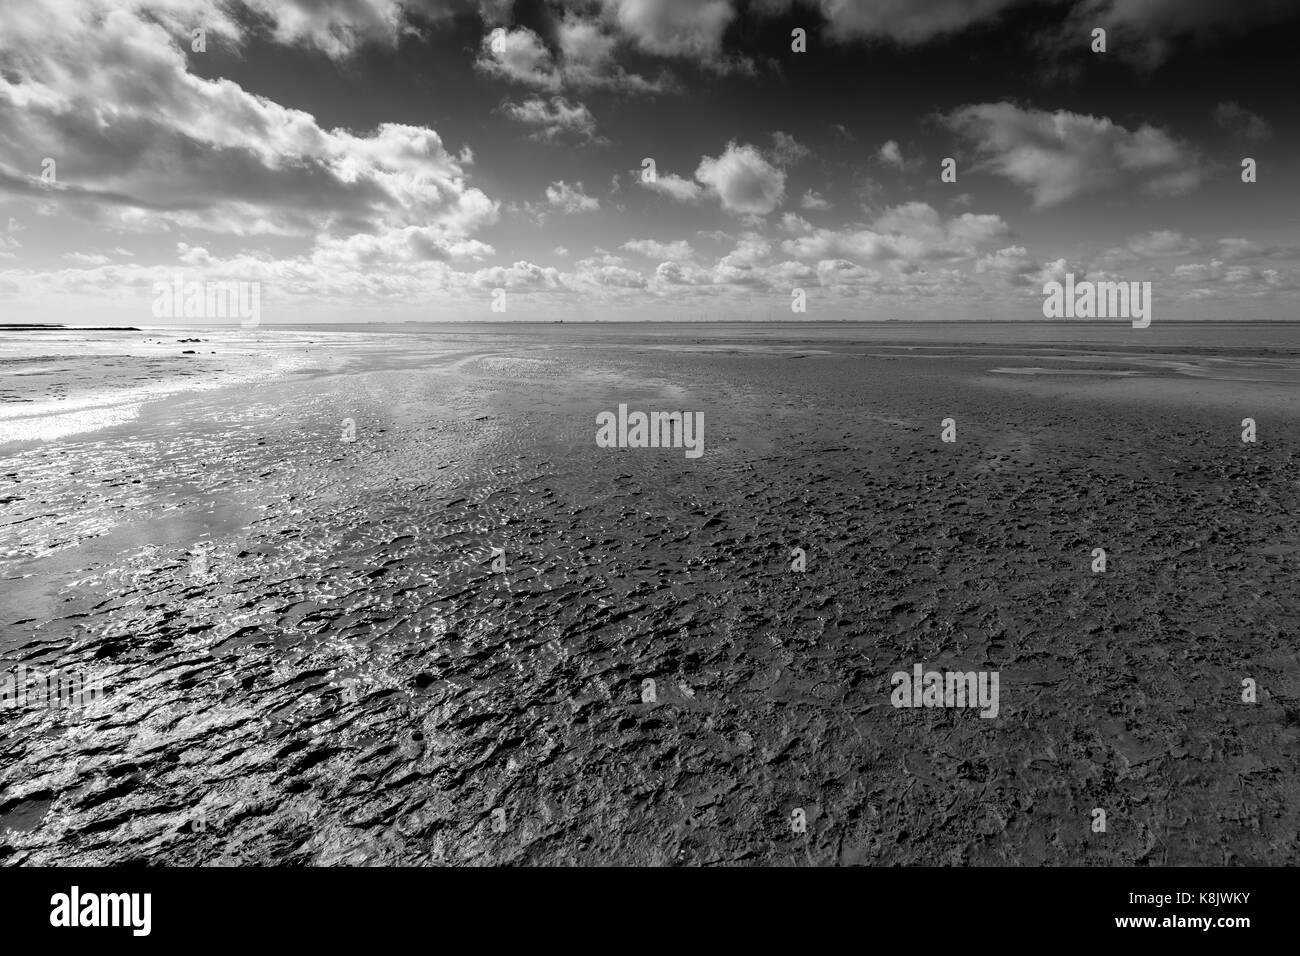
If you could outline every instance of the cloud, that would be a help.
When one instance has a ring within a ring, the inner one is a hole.
[[[261,21],[269,23],[275,40],[284,45],[297,44],[313,47],[336,59],[348,56],[365,43],[395,44],[403,34],[416,31],[418,24],[449,20],[453,12],[453,4],[447,0],[238,0],[242,5],[252,10]]]
[[[820,193],[810,189],[803,196],[800,201],[801,208],[811,211],[824,211],[832,208],[832,204],[825,199]]]
[[[945,126],[970,140],[982,158],[979,168],[996,173],[1029,190],[1037,206],[1053,206],[1083,194],[1128,188],[1161,195],[1179,195],[1195,187],[1203,176],[1198,155],[1191,146],[1148,124],[1131,131],[1106,118],[1059,110],[1055,112],[1021,108],[1006,102],[967,106],[940,117]]]
[[[1186,237],[1177,231],[1167,230],[1158,230],[1131,237],[1127,244],[1128,249],[1144,258],[1154,258],[1190,255],[1200,250],[1201,245],[1197,240]]]
[[[750,267],[757,265],[771,254],[772,246],[767,240],[757,233],[746,233],[739,238],[735,249],[720,260],[733,266]]]
[[[850,258],[858,262],[879,262],[901,257],[902,253],[887,237],[868,230],[842,230],[818,229],[813,234],[786,241],[782,244],[783,251],[800,259]]]
[[[843,259],[862,264],[896,261],[904,264],[930,261],[968,259],[976,255],[979,247],[1005,238],[1011,233],[1007,224],[998,216],[966,213],[945,221],[933,207],[921,202],[912,202],[889,208],[868,227],[850,226],[840,230],[820,229],[784,242],[781,249],[799,259]]]
[[[765,160],[759,150],[751,145],[738,146],[733,142],[728,144],[722,155],[715,158],[703,157],[694,177],[718,196],[724,209],[739,214],[766,215],[779,206],[784,199],[785,172]]]
[[[562,80],[553,56],[536,32],[524,27],[511,30],[497,28],[483,38],[476,66],[483,71],[515,82],[545,90],[556,91],[562,86]]]
[[[671,261],[662,263],[658,266],[655,272],[655,278],[658,283],[666,285],[704,285],[712,283],[712,273],[708,270],[688,263]]]
[[[93,266],[105,265],[111,261],[110,257],[100,254],[78,253],[67,253],[62,258],[81,264]],[[3,248],[3,242],[0,241],[0,248]],[[0,236],[0,240],[4,238]]]
[[[600,23],[571,14],[563,20],[558,29],[558,41],[561,52],[566,61],[573,69],[592,76],[604,76],[613,63],[619,38],[605,29]]]
[[[783,167],[796,164],[808,156],[811,151],[792,136],[781,131],[773,132],[774,146],[771,152],[772,161],[775,165]]]
[[[1028,284],[1031,276],[1037,271],[1037,267],[1025,248],[1021,246],[1010,246],[976,259],[974,268],[976,273],[992,273],[1002,276],[1014,284]]]
[[[1070,10],[1052,42],[1059,49],[1078,49],[1080,38],[1099,25],[1107,29],[1116,53],[1151,69],[1165,59],[1174,43],[1183,38],[1206,40],[1246,31],[1255,26],[1281,22],[1300,16],[1294,0],[1254,0],[1246,5],[1233,0],[763,0],[754,7],[768,14],[784,13],[793,8],[816,7],[825,19],[827,37],[840,43],[855,40],[886,40],[912,47],[996,20],[1014,7],[1056,7]]]
[[[923,202],[910,202],[887,209],[873,224],[874,230],[892,235],[907,249],[916,249],[919,258],[961,257],[970,255],[975,247],[1005,238],[1010,233],[1007,224],[997,215],[964,213],[945,222],[937,210]]]
[[[1180,265],[1172,271],[1171,276],[1176,281],[1203,287],[1200,292],[1211,295],[1238,295],[1255,296],[1268,295],[1281,290],[1291,290],[1295,288],[1295,281],[1275,268],[1262,269],[1248,264],[1230,265],[1219,259],[1213,259],[1209,262]]]
[[[463,259],[480,259],[495,253],[493,247],[474,239],[450,238],[433,228],[411,225],[400,228],[385,230],[377,234],[359,233],[344,237],[325,237],[318,242],[313,254],[317,262],[361,271],[379,264],[389,266],[400,263],[441,262]]]
[[[964,213],[948,221],[947,236],[950,245],[963,250],[971,249],[992,242],[1004,239],[1010,234],[1010,228],[999,215]]]
[[[526,27],[511,29],[498,27],[483,37],[475,66],[485,73],[541,90],[555,92],[566,87],[577,89],[606,89],[628,93],[652,94],[673,91],[678,86],[669,73],[663,72],[654,80],[628,72],[617,64],[613,55],[619,39],[604,30],[599,24],[570,15],[558,27],[558,52],[552,52],[536,32]]]
[[[165,14],[214,9],[193,0],[178,0],[123,8],[95,0],[50,6],[16,0],[5,12],[6,44],[16,51],[0,79],[0,188],[28,193],[35,178],[31,156],[55,156],[63,189],[42,191],[42,197],[84,217],[135,230],[183,227],[239,235],[300,235],[374,233],[417,225],[453,242],[496,220],[499,205],[468,184],[461,158],[448,151],[434,129],[386,123],[367,133],[322,128],[313,116],[250,93],[228,79],[206,79],[188,72],[186,51],[169,31]],[[112,123],[105,122],[100,104],[112,104]]]
[[[1262,118],[1232,101],[1218,103],[1213,113],[1214,118],[1217,125],[1231,134],[1249,140],[1261,140],[1269,138],[1272,134],[1272,130]]]
[[[721,40],[727,28],[737,15],[731,0],[602,0],[605,11],[623,33],[643,52],[661,56],[690,58],[705,66],[725,70],[727,61],[721,55]]]
[[[738,16],[739,0],[594,0],[580,7],[584,15],[571,11],[564,18],[575,38],[566,45],[585,54],[586,62],[608,62],[617,43],[624,40],[645,55],[691,59],[700,67],[718,72],[753,71],[753,64],[746,58],[725,54],[723,38]],[[1230,33],[1260,24],[1283,21],[1297,12],[1292,0],[1256,0],[1244,5],[1231,0],[1076,0],[1057,41],[1074,43],[1084,27],[1102,26],[1134,41],[1117,45],[1117,52],[1154,64],[1164,57],[1172,40],[1184,36],[1204,38],[1221,31]],[[918,45],[996,20],[1006,11],[1019,5],[1066,6],[1065,0],[755,0],[747,7],[760,14],[777,15],[808,6],[815,7],[825,20],[825,33],[832,41],[885,40],[905,45]],[[360,7],[378,7],[377,25],[398,0],[355,0]],[[565,57],[574,61],[562,70],[576,82],[584,69],[566,50]],[[376,25],[367,32],[379,36],[386,30]],[[349,5],[353,0],[334,0],[333,7]],[[436,10],[423,12],[424,18],[437,18]],[[275,0],[257,0],[269,6]],[[597,69],[596,76],[610,77]]]
[[[1174,41],[1184,37],[1200,40],[1214,39],[1243,32],[1257,26],[1295,18],[1300,10],[1292,0],[1252,0],[1248,4],[1235,0],[1081,0],[1074,7],[1062,33],[1062,42],[1076,42],[1079,35],[1095,27],[1105,28],[1110,36],[1125,37],[1124,42],[1116,44],[1116,51],[1151,69],[1168,57]]]
[[[785,232],[793,234],[804,234],[812,232],[814,228],[810,222],[797,214],[792,212],[786,212],[781,219],[781,227]]]
[[[920,44],[940,36],[955,33],[975,24],[993,19],[1002,11],[1024,0],[816,0],[816,5],[827,22],[826,31],[832,40],[885,39],[908,45]],[[781,12],[794,5],[788,0],[769,0],[763,6],[770,12]]]
[[[760,267],[772,252],[772,245],[756,233],[747,233],[740,238],[735,249],[718,260],[711,273],[714,283],[745,286],[766,285],[765,270]]]
[[[543,267],[521,259],[509,266],[492,266],[481,269],[467,276],[468,285],[483,289],[501,288],[512,289],[545,289],[556,290],[566,288],[562,274],[554,267]]]
[[[504,107],[505,114],[515,120],[535,128],[531,138],[553,141],[568,136],[580,141],[603,144],[609,142],[596,134],[596,121],[590,110],[582,103],[572,104],[562,96],[554,96],[548,101],[535,97],[520,103],[507,102]]]
[[[626,266],[620,257],[607,255],[579,260],[575,265],[573,284],[598,289],[644,289],[649,283],[647,277],[641,273]]]
[[[346,59],[367,44],[395,46],[401,38],[450,21],[458,5],[454,0],[132,0],[123,3],[110,0],[76,0],[76,4],[97,16],[121,13],[146,19],[163,27],[167,32],[189,45],[191,30],[202,26],[210,43],[214,38],[239,48],[253,35],[263,36],[275,44],[315,49],[333,59]],[[34,0],[6,0],[6,16],[22,7],[48,8],[51,4]]]
[[[697,183],[672,173],[658,174],[654,180],[648,181],[642,178],[639,170],[632,172],[638,182],[647,189],[660,193],[680,202],[689,203],[699,202],[705,192]]]
[[[893,140],[889,140],[881,146],[878,155],[882,162],[896,167],[902,169],[904,165],[904,161],[898,143]]]
[[[569,13],[558,28],[558,41],[565,83],[574,87],[606,89],[624,93],[647,94],[674,92],[680,88],[668,70],[661,70],[654,80],[629,72],[616,62],[615,52],[620,42],[619,36],[609,30],[606,25]]]
[[[686,240],[678,240],[667,243],[649,239],[639,239],[626,241],[621,248],[646,256],[651,259],[666,260],[687,260],[693,257],[694,251]]]
[[[1072,274],[1076,282],[1081,281],[1087,277],[1088,271],[1079,264],[1071,264],[1066,258],[1059,258],[1043,265],[1032,281],[1033,285],[1041,287],[1049,282],[1065,283],[1065,276]]]
[[[72,289],[107,300],[140,298],[145,315],[150,285],[181,265],[205,276],[262,280],[268,299],[301,297],[300,316],[315,316],[316,302],[408,304],[421,311],[439,296],[487,307],[482,289],[505,287],[571,306],[592,301],[734,303],[795,284],[852,297],[949,295],[962,302],[962,277],[988,276],[974,296],[1003,280],[1017,287],[1083,269],[1062,259],[1045,263],[1013,237],[1002,217],[963,211],[954,200],[886,206],[884,187],[848,221],[805,212],[856,206],[864,176],[907,164],[898,142],[863,136],[857,164],[837,165],[847,179],[785,196],[810,150],[785,131],[716,149],[642,187],[684,204],[715,197],[730,218],[730,236],[693,231],[696,225],[727,224],[661,203],[651,213],[691,221],[688,231],[638,229],[630,235],[686,235],[687,240],[630,238],[610,254],[554,244],[573,235],[505,235],[520,247],[499,265],[483,231],[499,218],[500,205],[478,188],[480,176],[522,175],[516,157],[481,154],[481,175],[470,146],[419,124],[336,128],[231,81],[191,74],[188,29],[198,16],[223,56],[266,56],[266,43],[299,46],[337,60],[440,23],[452,0],[254,0],[4,0],[0,23],[0,191],[21,192],[31,233],[0,230],[0,288],[42,296]],[[515,24],[513,4],[493,1],[488,21],[506,26],[501,47],[470,50],[480,72],[517,85],[490,120],[517,141],[527,134],[544,141],[602,142],[590,105],[624,102],[574,90],[651,93],[673,88],[672,76],[626,72],[654,57],[724,59],[734,21],[720,11],[753,10],[756,3],[715,3],[715,20],[684,28],[710,5],[586,0],[579,4],[546,3],[534,31]],[[984,104],[959,110],[944,120],[967,138],[980,167],[1017,184],[1043,206],[1104,192],[1174,194],[1192,188],[1203,174],[1203,159],[1170,131],[1118,126],[1103,117]],[[1110,236],[1128,260],[1197,254],[1205,263],[1155,263],[1171,287],[1192,295],[1257,296],[1294,286],[1274,265],[1295,253],[1242,238],[1194,239],[1166,229],[1121,239],[1137,227]],[[966,14],[945,3],[827,3],[831,33],[912,43],[957,30]],[[558,166],[531,186],[530,212],[550,217],[616,211],[630,184],[626,174],[590,196],[581,181],[611,174]],[[1270,133],[1263,119],[1228,100],[1212,111],[1225,137],[1248,139]],[[59,189],[39,186],[39,156],[58,158]],[[48,258],[50,272],[17,271],[14,255]],[[1008,3],[975,4],[970,22],[997,16]],[[92,219],[97,235],[42,217]],[[83,240],[51,248],[50,232]],[[847,135],[813,124],[829,143]],[[270,237],[239,251],[243,237]],[[231,58],[226,76],[245,76]]]
[[[1231,260],[1249,258],[1258,258],[1273,254],[1276,250],[1271,247],[1243,238],[1223,238],[1218,241],[1221,258]]]
[[[557,181],[546,188],[545,195],[548,206],[565,214],[573,214],[597,211],[600,207],[599,200],[584,193],[582,183],[578,182],[572,186],[563,181]]]
[[[1066,274],[1073,274],[1076,280],[1081,280],[1091,274],[1096,278],[1103,278],[1101,273],[1092,273],[1080,264],[1069,262],[1065,257],[1042,263],[1032,257],[1024,246],[1014,245],[980,257],[975,261],[974,270],[975,275],[993,275],[1003,280],[1013,288],[1030,289],[1038,294],[1047,282],[1064,282]]]
[[[22,248],[22,244],[13,234],[22,231],[22,227],[15,218],[10,217],[5,231],[0,233],[0,258],[14,258],[16,254],[10,250]]]

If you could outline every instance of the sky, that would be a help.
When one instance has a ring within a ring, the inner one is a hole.
[[[1155,319],[1300,319],[1300,159],[1295,122],[1297,0],[481,0],[4,0],[0,10],[0,322],[157,325],[157,283],[247,282],[258,286],[262,323],[447,321],[1041,319],[1045,281],[1151,281]],[[1255,182],[1242,182],[1245,158],[1254,159]]]

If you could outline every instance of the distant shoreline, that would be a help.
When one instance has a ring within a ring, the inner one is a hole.
[[[1128,320],[1068,319],[1041,319],[824,319],[820,320],[778,319],[741,319],[685,320],[658,319],[609,321],[605,320],[483,320],[332,322],[310,323],[263,323],[259,328],[265,330],[315,330],[373,328],[377,329],[410,328],[432,328],[454,326],[482,326],[515,327],[560,325],[583,326],[668,326],[699,327],[725,325],[748,326],[938,326],[946,325],[979,326],[1009,325],[1078,327],[1097,326],[1129,326]],[[0,331],[129,331],[133,332],[184,331],[220,331],[231,326],[174,325],[138,327],[106,326],[71,326],[56,324],[0,324]],[[1300,319],[1221,319],[1185,320],[1167,319],[1158,324],[1165,326],[1217,326],[1300,325]]]
[[[131,331],[136,332],[145,331],[145,329],[134,327],[96,326],[68,326],[57,324],[20,324],[0,323],[0,331],[23,331],[46,330],[69,331]]]

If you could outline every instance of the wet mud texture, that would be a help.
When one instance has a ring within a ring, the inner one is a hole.
[[[852,355],[652,353],[577,348],[461,357],[453,363],[297,379],[251,392],[216,392],[170,400],[129,426],[23,449],[5,462],[4,664],[101,676],[108,696],[93,708],[0,710],[0,864],[954,864],[1295,864],[1300,861],[1300,668],[1296,593],[1300,498],[1296,421],[1262,420],[1259,445],[1240,442],[1241,410],[1076,401],[982,386],[989,361]],[[706,454],[595,448],[595,414],[618,406],[704,411]],[[1000,713],[891,707],[889,675],[920,662],[928,669],[1000,671]],[[957,418],[958,443],[939,442],[940,420]],[[1091,573],[1092,548],[1107,549],[1107,573]],[[1242,678],[1258,682],[1258,703],[1241,702]],[[792,548],[807,550],[807,572],[791,571]],[[507,571],[492,572],[492,548],[504,548]],[[1094,807],[1106,810],[1107,832],[1092,832]],[[356,441],[342,441],[342,419],[356,420]],[[805,810],[807,833],[792,832],[794,809]],[[655,702],[642,703],[643,680],[655,681]]]

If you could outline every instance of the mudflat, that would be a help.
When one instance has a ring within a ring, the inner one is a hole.
[[[0,668],[97,680],[105,693],[91,705],[0,707],[0,862],[8,864],[499,864],[1292,864],[1300,863],[1300,601],[1300,326],[1118,325],[568,325],[85,333],[77,353],[25,338],[0,363]],[[925,670],[998,673],[998,710],[894,707],[890,675]],[[597,445],[597,417],[620,408],[703,414],[703,451]]]

